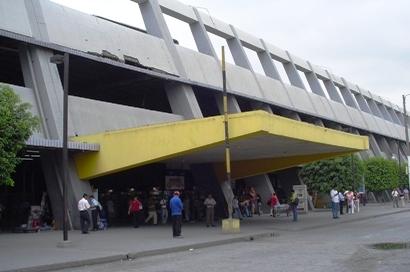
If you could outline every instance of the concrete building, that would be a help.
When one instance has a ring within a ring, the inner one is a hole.
[[[24,157],[25,161],[16,173],[16,194],[35,205],[42,191],[47,191],[54,217],[59,225],[62,212],[61,171],[63,67],[50,62],[50,56],[66,52],[70,54],[69,97],[69,179],[68,183],[70,223],[78,225],[76,203],[83,193],[98,189],[101,194],[109,189],[124,192],[130,188],[164,186],[165,176],[184,176],[186,186],[202,192],[212,192],[221,204],[232,195],[232,184],[226,184],[224,176],[224,137],[222,112],[222,78],[219,58],[208,34],[215,35],[225,40],[235,63],[227,65],[228,98],[230,119],[233,185],[240,183],[255,187],[265,199],[277,186],[287,187],[299,183],[295,167],[307,162],[358,152],[360,157],[382,156],[390,158],[394,155],[405,162],[406,156],[403,111],[397,106],[347,80],[233,26],[210,16],[195,8],[174,0],[136,0],[144,20],[146,31],[67,8],[46,0],[2,0],[0,6],[0,82],[11,86],[22,99],[32,105],[32,112],[41,119],[41,129],[30,138]],[[189,25],[198,50],[193,50],[180,46],[170,33],[163,15],[170,16]],[[256,73],[247,54],[250,49],[258,57],[265,74]],[[286,80],[278,71],[279,67],[285,71]],[[118,195],[126,203],[127,195]]]

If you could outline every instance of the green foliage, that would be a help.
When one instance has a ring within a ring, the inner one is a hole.
[[[16,154],[24,147],[25,141],[29,138],[33,131],[37,128],[39,123],[37,118],[33,116],[29,110],[30,106],[28,103],[22,103],[18,95],[15,94],[9,86],[0,85],[0,185],[4,184],[8,186],[13,186],[14,182],[11,177],[16,167],[21,161]]]
[[[325,192],[327,193],[334,187],[340,190],[346,190],[359,187],[357,186],[361,183],[363,172],[363,163],[354,155],[352,156],[338,157],[333,159],[323,160],[308,164],[303,167],[299,173],[300,177],[310,190],[320,192]]]
[[[386,159],[378,157],[368,159],[364,162],[365,170],[365,180],[366,188],[371,191],[376,192],[387,190],[400,186],[407,184],[407,182],[404,182],[407,178],[404,167],[400,168],[396,161]]]

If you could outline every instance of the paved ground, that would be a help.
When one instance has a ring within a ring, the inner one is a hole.
[[[206,266],[214,267],[210,271],[222,268],[231,271],[227,263],[237,263],[245,267],[256,262],[265,265],[271,271],[285,271],[284,265],[291,263],[299,264],[303,267],[307,264],[311,264],[314,271],[320,271],[319,259],[327,260],[324,254],[334,256],[321,264],[325,267],[339,260],[344,262],[348,259],[359,268],[363,256],[370,254],[376,261],[378,252],[373,253],[366,248],[362,248],[361,244],[385,239],[397,241],[405,240],[410,241],[409,233],[404,225],[410,222],[401,221],[409,216],[410,208],[393,209],[390,205],[375,204],[364,207],[359,214],[348,215],[334,221],[329,212],[315,212],[300,216],[300,222],[292,223],[290,217],[282,216],[276,219],[268,216],[255,217],[242,222],[240,234],[222,234],[220,228],[207,228],[200,224],[184,224],[183,229],[184,239],[172,239],[170,226],[143,227],[138,229],[128,228],[115,228],[104,231],[83,235],[76,231],[69,232],[69,238],[72,242],[72,246],[67,248],[57,248],[57,243],[61,240],[62,232],[46,232],[26,234],[0,234],[0,271],[14,270],[37,271],[43,268],[55,269],[60,267],[93,263],[93,258],[96,263],[104,261],[116,261],[130,257],[137,257],[137,261],[122,261],[122,265],[117,262],[103,265],[102,271],[113,271],[112,265],[117,265],[114,270],[123,271],[134,271],[137,267],[143,269],[137,271],[201,271]],[[141,258],[141,256],[169,253],[178,251],[182,253]],[[266,238],[258,238],[251,242],[231,243],[259,236]],[[223,246],[208,248],[202,247],[219,244],[228,244]],[[84,271],[98,271],[91,267],[87,267]],[[401,259],[400,252],[396,251],[396,258]],[[257,256],[269,258],[258,260]],[[398,212],[398,214],[389,216],[385,215]],[[271,270],[274,265],[279,270]],[[374,270],[355,270],[359,271],[376,271]],[[274,237],[267,238],[274,232]],[[339,238],[333,242],[333,237]],[[176,258],[182,261],[172,261]],[[313,254],[314,258],[307,258]],[[68,271],[74,271],[71,267]]]
[[[395,214],[366,220],[334,225],[315,230],[293,231],[281,231],[279,236],[231,244],[209,248],[188,250],[182,252],[150,257],[141,258],[136,260],[98,265],[60,271],[85,272],[107,272],[111,271],[126,272],[136,271],[153,272],[183,272],[194,271],[198,272],[219,271],[233,272],[252,271],[268,272],[285,271],[308,271],[312,272],[333,271],[406,272],[410,271],[409,249],[384,251],[373,249],[369,246],[376,242],[391,242],[410,241],[410,233],[408,229],[410,218],[407,214]]]

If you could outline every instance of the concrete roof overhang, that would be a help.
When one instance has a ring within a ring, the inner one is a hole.
[[[223,116],[205,118],[175,122],[109,132],[72,138],[73,141],[98,143],[100,147],[100,152],[91,152],[77,153],[75,157],[78,173],[81,179],[89,179],[114,173],[156,162],[182,162],[186,164],[213,163],[219,180],[223,180],[224,174],[225,147],[224,142],[224,120]],[[318,160],[352,153],[369,149],[367,137],[359,136],[277,116],[263,111],[253,111],[229,115],[229,127],[232,169],[232,178],[238,178],[275,171]]]

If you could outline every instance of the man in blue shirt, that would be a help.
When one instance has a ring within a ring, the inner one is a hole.
[[[180,193],[177,191],[175,191],[173,196],[170,201],[170,205],[172,220],[173,226],[172,224],[173,230],[173,237],[176,238],[182,238],[181,233],[182,214],[183,206],[181,199],[179,197]]]

